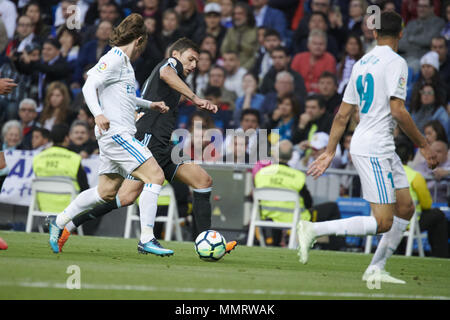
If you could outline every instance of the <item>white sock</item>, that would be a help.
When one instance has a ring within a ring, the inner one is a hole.
[[[356,236],[371,235],[376,234],[377,230],[377,224],[376,219],[372,216],[368,217],[364,216],[351,217],[351,218],[312,223],[317,237],[328,235],[344,236],[351,235]]]
[[[369,267],[369,268],[374,266],[379,268],[384,269],[387,259],[394,253],[397,248],[403,237],[403,234],[409,224],[409,220],[407,220],[394,216],[393,221],[392,227],[388,232],[384,233],[378,245]]]
[[[157,202],[159,194],[161,190],[161,185],[153,184],[145,184],[140,196],[139,205],[140,217],[141,229],[141,233],[140,242],[144,243],[148,242],[154,238],[153,229],[156,217],[157,207]]]
[[[57,215],[56,221],[56,225],[62,229],[70,221],[76,216],[81,213],[92,208],[99,203],[104,203],[105,201],[99,196],[97,186],[86,190],[79,194],[69,205],[63,212]]]
[[[74,224],[73,221],[69,221],[65,226],[66,229],[71,233],[77,228]]]

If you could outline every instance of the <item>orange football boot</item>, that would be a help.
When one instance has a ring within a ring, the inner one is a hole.
[[[62,249],[64,245],[68,239],[71,234],[67,229],[68,228],[64,228],[62,233],[59,239],[58,240],[59,251],[62,252]]]
[[[237,241],[231,241],[226,244],[226,253],[231,253],[231,251],[235,249],[237,245]]]

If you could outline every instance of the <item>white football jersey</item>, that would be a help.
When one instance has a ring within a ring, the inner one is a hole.
[[[103,111],[104,116],[110,121],[110,132],[126,132],[132,135],[136,133],[135,120],[136,97],[135,80],[135,74],[129,59],[125,53],[117,47],[114,47],[103,56],[102,56],[96,65],[88,71],[87,75],[100,78],[103,84],[98,90],[99,103]],[[98,132],[96,127],[96,134]]]
[[[390,97],[396,97],[405,100],[407,88],[408,69],[406,61],[388,46],[377,46],[366,54],[358,61],[354,64],[351,76],[347,87],[344,94],[343,101],[350,104],[358,105],[360,121],[353,135],[350,148],[350,153],[356,155],[372,157],[379,157],[383,158],[390,157],[395,153],[395,146],[393,137],[393,133],[396,123],[391,114],[390,103]]]

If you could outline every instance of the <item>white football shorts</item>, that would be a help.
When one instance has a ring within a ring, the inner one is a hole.
[[[361,156],[352,154],[351,157],[354,165],[360,177],[363,195],[363,198],[369,202],[380,204],[391,204],[396,202],[395,190],[398,189],[409,188],[407,177],[400,159],[396,153],[390,158],[382,158]]]
[[[134,171],[152,156],[152,154],[149,149],[140,142],[133,136],[128,133],[114,133],[105,132],[98,139],[100,153],[99,160],[100,158],[99,175],[114,173],[119,174],[125,178]]]

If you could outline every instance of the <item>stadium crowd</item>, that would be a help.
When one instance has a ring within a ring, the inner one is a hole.
[[[450,104],[450,1],[424,0],[250,0],[246,1],[228,0],[205,1],[201,0],[29,0],[0,0],[0,77],[13,79],[17,86],[11,93],[0,97],[0,120],[3,150],[27,150],[44,149],[51,145],[50,133],[55,125],[66,124],[70,126],[68,149],[86,158],[99,153],[94,133],[94,119],[86,105],[81,90],[88,70],[111,48],[108,40],[113,29],[128,14],[136,12],[144,16],[148,34],[147,47],[134,66],[139,89],[155,67],[165,56],[167,47],[180,37],[187,37],[198,43],[201,49],[197,69],[185,81],[198,96],[211,100],[220,107],[217,115],[199,111],[187,100],[180,102],[178,127],[193,130],[193,120],[201,121],[203,129],[216,128],[223,131],[230,128],[241,130],[256,129],[278,130],[279,140],[289,140],[294,147],[289,165],[295,168],[304,168],[325,149],[334,116],[340,105],[354,63],[376,45],[367,14],[367,7],[376,3],[382,11],[396,11],[401,14],[405,27],[398,51],[407,61],[409,68],[407,106],[415,122],[439,155],[442,164],[433,173],[427,169],[425,161],[417,151],[410,165],[425,176],[435,176],[435,181],[428,182],[431,189],[438,183],[438,201],[445,203],[450,166],[448,147]],[[356,116],[343,136],[333,168],[353,169],[349,149],[352,133],[357,123]],[[223,150],[214,150],[211,160],[224,159],[230,148],[236,148],[236,140],[226,137]],[[348,195],[353,185],[348,178],[342,178],[340,195]],[[245,141],[246,153],[251,153],[257,142],[257,133]],[[200,139],[204,147],[212,142],[193,135],[192,141]],[[190,155],[193,148],[186,144],[184,151]],[[402,132],[395,130],[401,141]]]

